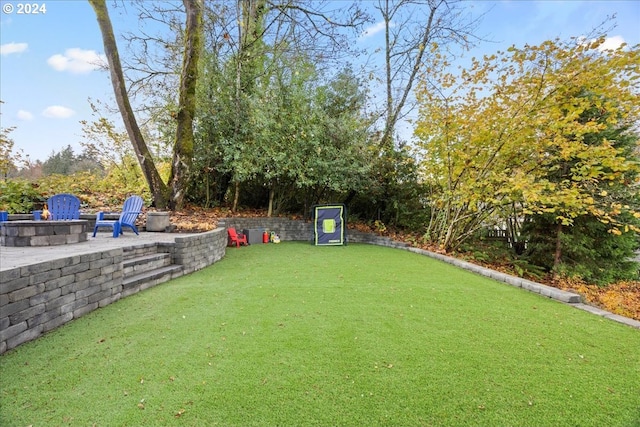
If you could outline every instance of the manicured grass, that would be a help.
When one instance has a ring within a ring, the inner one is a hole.
[[[91,314],[0,357],[0,425],[197,426],[310,426],[640,426],[640,331],[409,252],[372,246],[320,247],[288,242],[277,245],[260,245],[228,250],[226,258],[209,268],[132,296]]]

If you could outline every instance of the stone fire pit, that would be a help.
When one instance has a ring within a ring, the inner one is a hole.
[[[7,221],[0,223],[0,246],[22,247],[35,246],[48,246],[69,244],[87,241],[88,225],[88,220],[82,220],[40,221],[29,220],[22,220],[18,221]]]

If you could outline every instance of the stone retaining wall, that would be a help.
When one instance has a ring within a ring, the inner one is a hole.
[[[173,263],[183,266],[183,272],[187,274],[202,269],[213,264],[224,257],[226,253],[227,238],[226,229],[219,227],[212,231],[196,235],[188,236],[177,236],[171,248]]]
[[[217,226],[227,228],[232,227],[239,231],[246,229],[258,229],[277,233],[282,241],[307,241],[311,242],[312,238],[312,231],[311,222],[307,222],[300,220],[294,220],[286,218],[275,217],[239,218],[234,217],[232,218],[224,218],[219,221]]]
[[[233,227],[240,231],[244,229],[256,229],[276,232],[282,241],[304,241],[313,242],[313,235],[312,222],[278,217],[259,217],[255,218],[224,218],[219,221],[218,227]],[[400,248],[409,247],[406,243],[394,241],[386,237],[350,229],[346,231],[347,243],[366,243],[389,247]]]
[[[109,304],[119,299],[122,288],[122,269],[123,249],[118,249],[53,260],[0,272],[0,353],[36,338],[42,334],[98,308]]]
[[[113,249],[53,260],[7,270],[0,271],[0,354],[98,308],[108,305],[122,297],[123,269],[123,248]],[[226,229],[219,228],[210,232],[189,236],[181,236],[176,233],[175,243],[163,243],[161,251],[171,253],[173,263],[183,265],[183,275],[201,269],[223,258],[226,252]]]

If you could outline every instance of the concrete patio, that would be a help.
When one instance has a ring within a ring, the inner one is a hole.
[[[118,238],[113,238],[111,232],[99,232],[94,239],[89,232],[87,241],[63,245],[51,246],[17,247],[10,247],[0,246],[0,271],[16,268],[67,257],[119,248],[125,248],[138,245],[161,243],[170,243],[175,241],[176,237],[189,237],[197,234],[154,232],[140,232],[140,236],[127,231]]]

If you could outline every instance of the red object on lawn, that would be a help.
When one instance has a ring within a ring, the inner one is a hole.
[[[240,247],[241,244],[248,245],[247,237],[243,234],[242,233],[238,233],[235,228],[228,228],[229,244],[230,245],[236,244],[236,247]]]
[[[262,238],[263,239],[263,243],[269,243],[269,234],[266,230],[265,232],[264,230]]]

